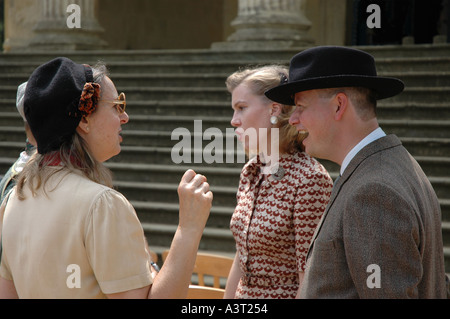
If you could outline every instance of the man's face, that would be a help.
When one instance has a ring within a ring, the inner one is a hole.
[[[295,94],[295,102],[296,108],[290,118],[289,123],[297,128],[297,131],[304,133],[308,132],[308,136],[304,139],[303,144],[307,153],[314,157],[326,159],[330,158],[328,154],[332,151],[333,145],[334,128],[333,123],[333,112],[332,103],[334,99],[332,97],[328,98],[319,96],[320,90],[311,90],[309,91],[299,92]]]

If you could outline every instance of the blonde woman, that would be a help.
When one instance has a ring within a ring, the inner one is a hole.
[[[236,257],[227,281],[225,298],[295,298],[299,291],[305,267],[305,260],[310,241],[328,202],[331,193],[332,181],[328,173],[322,165],[303,151],[302,141],[305,136],[288,123],[293,107],[273,102],[265,97],[264,92],[287,81],[287,69],[281,66],[273,65],[236,72],[229,76],[226,82],[227,87],[232,96],[232,106],[234,113],[231,122],[247,154],[251,157],[242,170],[237,196],[237,204],[230,223],[230,227],[236,241]],[[274,153],[280,155],[275,166],[273,159]],[[251,138],[250,132],[257,132],[257,138]],[[265,165],[271,165],[271,169],[267,170]],[[274,133],[279,137],[274,139]]]
[[[24,102],[25,115],[37,142],[37,153],[28,162],[19,178],[17,185],[6,198],[0,210],[3,223],[1,236],[3,249],[0,270],[0,298],[186,298],[199,242],[211,207],[212,195],[205,177],[189,170],[182,177],[178,190],[180,205],[179,225],[164,266],[158,274],[152,265],[142,227],[132,206],[123,195],[112,189],[111,174],[102,163],[120,152],[122,126],[130,120],[125,110],[126,105],[125,94],[119,94],[104,68],[92,68],[86,65],[77,64],[66,58],[56,58],[35,69],[28,82]]]

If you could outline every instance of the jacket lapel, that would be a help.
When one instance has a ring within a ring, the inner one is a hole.
[[[356,169],[365,159],[374,154],[389,148],[398,146],[402,144],[398,137],[394,135],[388,135],[373,142],[364,147],[351,161],[345,170],[343,175],[336,180],[333,186],[332,193],[329,202],[325,211],[314,233],[306,258],[308,259],[310,252],[320,230],[327,215],[334,203],[339,194],[342,187],[352,175]]]

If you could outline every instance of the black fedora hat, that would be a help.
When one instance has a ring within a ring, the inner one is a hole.
[[[377,73],[373,56],[363,51],[347,47],[333,46],[320,46],[305,50],[295,55],[290,61],[289,76],[289,80],[287,83],[268,90],[265,94],[271,100],[287,105],[294,105],[294,95],[298,92],[319,89],[346,87],[363,87],[371,89],[375,92],[377,99],[382,99],[394,96],[402,92],[404,88],[404,83],[400,80],[396,78],[377,76]]]

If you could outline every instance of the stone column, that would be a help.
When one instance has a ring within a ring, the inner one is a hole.
[[[95,14],[95,10],[97,5],[97,0],[40,0],[41,12],[40,19],[33,28],[35,35],[31,40],[29,44],[29,49],[50,50],[79,50],[100,49],[105,48],[107,44],[99,37],[104,31],[98,22]],[[80,27],[68,27],[68,21],[75,21],[69,17],[76,11],[68,10],[68,6],[72,4],[78,5],[80,10],[79,13]]]
[[[238,14],[231,24],[236,30],[227,40],[225,43],[216,43],[212,45],[212,49],[229,48],[243,49],[274,48],[286,48],[300,46],[310,45],[315,42],[307,33],[311,26],[311,23],[305,15],[304,10],[304,6],[305,0],[239,0],[238,5]]]

